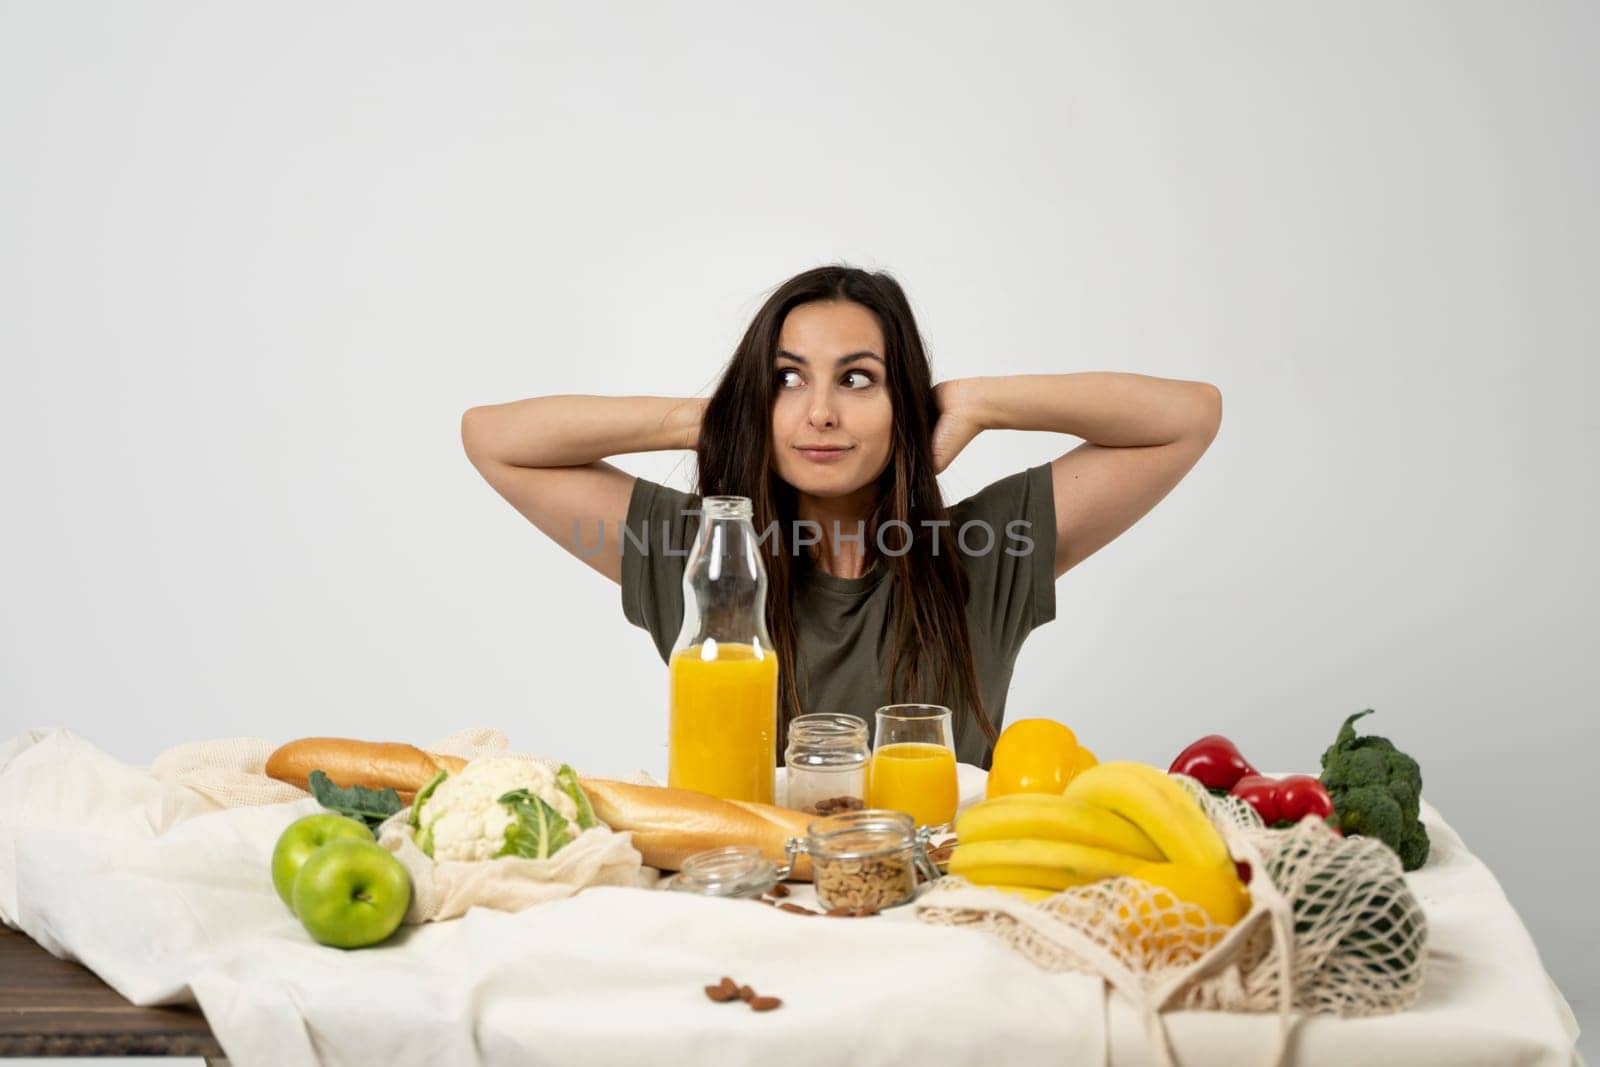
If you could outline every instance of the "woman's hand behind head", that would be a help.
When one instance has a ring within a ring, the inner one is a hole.
[[[977,416],[969,380],[957,379],[935,385],[933,392],[940,413],[932,434],[932,443],[935,474],[942,473],[983,428]]]

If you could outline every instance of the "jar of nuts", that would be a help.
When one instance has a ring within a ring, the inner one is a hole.
[[[867,769],[871,754],[867,736],[867,722],[856,716],[831,713],[812,713],[795,717],[790,723],[785,757],[787,794],[786,807],[824,816],[865,808]]]
[[[806,837],[789,839],[788,846],[790,865],[800,852],[810,856],[817,902],[825,908],[880,910],[909,902],[914,897],[918,874],[930,881],[940,876],[926,852],[929,830],[916,828],[911,816],[901,812],[879,809],[867,809],[824,817],[809,825]]]

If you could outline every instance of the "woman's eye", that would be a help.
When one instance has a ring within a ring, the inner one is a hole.
[[[861,384],[853,388],[863,389],[872,385],[875,382],[871,375],[865,372],[857,370],[854,370],[846,373],[846,379],[853,378],[860,379]]]
[[[799,372],[793,369],[780,369],[776,374],[777,383],[781,389],[787,386],[786,377],[792,375],[798,377]]]

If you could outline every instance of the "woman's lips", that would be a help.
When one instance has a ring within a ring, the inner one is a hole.
[[[846,448],[834,449],[817,449],[799,448],[798,450],[803,457],[814,462],[827,463],[836,461],[847,455],[850,449]]]

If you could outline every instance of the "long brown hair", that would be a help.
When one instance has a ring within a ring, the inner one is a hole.
[[[756,531],[777,533],[769,547],[767,627],[780,659],[780,754],[784,749],[789,722],[806,707],[802,673],[796,663],[796,630],[792,600],[796,577],[788,539],[797,516],[796,491],[774,470],[771,453],[771,416],[777,396],[775,361],[782,325],[791,308],[811,302],[841,300],[858,304],[875,314],[884,338],[887,385],[893,406],[893,441],[890,460],[877,482],[876,504],[866,520],[866,564],[882,558],[892,573],[890,620],[895,635],[884,703],[944,703],[958,716],[972,716],[991,748],[997,738],[979,690],[966,611],[969,588],[934,471],[932,434],[938,415],[929,361],[910,306],[901,286],[888,274],[832,264],[808,270],[778,285],[750,323],[704,410],[697,449],[699,494],[749,496]],[[894,555],[906,541],[904,527],[885,536],[891,554],[878,552],[878,529],[893,519],[910,526],[910,550]]]

